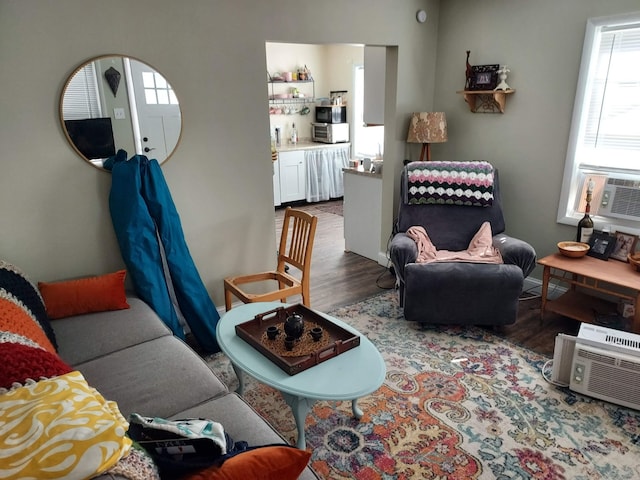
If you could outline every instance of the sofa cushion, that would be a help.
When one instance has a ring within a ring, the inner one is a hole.
[[[174,414],[172,418],[206,418],[218,421],[224,426],[226,432],[236,441],[247,441],[252,447],[281,443],[285,440],[249,405],[236,394],[232,393],[213,399],[204,403]],[[306,468],[298,478],[302,480],[310,480],[319,478],[310,468]]]
[[[132,413],[138,413],[144,416],[167,418],[183,410],[228,392],[226,387],[196,353],[182,341],[172,336],[165,336],[123,349],[90,361],[75,365],[78,370],[82,371],[89,383],[101,391],[105,396],[117,402],[122,412],[127,418]]]
[[[52,324],[58,339],[60,356],[69,364],[74,365],[94,359],[125,348],[163,336],[170,336],[171,332],[150,307],[146,303],[134,296],[128,296],[127,300],[130,306],[129,310],[94,313],[54,320]]]
[[[49,319],[46,313],[44,303],[37,288],[19,268],[5,261],[0,260],[0,298],[6,299],[17,305],[38,324],[47,337],[55,349],[57,346],[55,335],[51,327]]]
[[[99,392],[90,387],[79,372],[72,372],[56,378],[43,380],[16,388],[0,396],[0,459],[0,478],[7,479],[37,478],[58,479],[80,479],[89,478],[114,466],[130,449],[132,442],[125,436],[128,425],[114,402],[106,401]],[[16,448],[16,439],[21,439],[20,448]]]
[[[235,441],[247,441],[251,439],[248,446],[252,447],[283,442],[284,438],[274,431],[267,422],[262,419],[254,409],[235,393],[230,393],[223,396],[175,413],[171,418],[175,419],[188,418],[204,418],[220,422],[229,436]]]
[[[38,287],[44,300],[46,311],[51,319],[57,319],[86,313],[125,309],[129,308],[126,298],[124,284],[126,273],[125,269],[120,271],[99,276],[95,276],[65,281],[51,282],[39,282]]]

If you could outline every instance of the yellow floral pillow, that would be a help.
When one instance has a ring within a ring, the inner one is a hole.
[[[106,401],[98,391],[88,385],[80,372],[74,371],[64,375],[28,384],[0,395],[0,472],[0,478],[9,480],[21,478],[56,479],[86,479],[103,472],[117,463],[119,459],[128,454],[132,442],[125,434],[128,428],[128,423],[119,411],[115,402]]]

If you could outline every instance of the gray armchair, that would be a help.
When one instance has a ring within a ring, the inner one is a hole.
[[[401,184],[402,195],[395,232],[390,245],[390,258],[395,270],[399,291],[399,300],[404,312],[405,319],[426,324],[460,324],[493,325],[511,324],[516,321],[519,297],[522,292],[524,278],[532,271],[536,263],[536,253],[532,246],[525,242],[506,235],[501,200],[497,170],[494,170],[492,206],[472,206],[433,204],[411,204],[407,203],[407,172],[411,164],[403,169]],[[493,246],[500,251],[504,264],[449,262],[417,263],[418,249],[416,242],[407,235],[406,231],[413,226],[422,226],[438,250],[462,251],[467,249],[470,241],[485,221],[490,222],[493,236]]]

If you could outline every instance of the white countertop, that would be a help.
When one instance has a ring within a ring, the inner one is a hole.
[[[356,168],[344,168],[341,170],[345,173],[349,174],[353,174],[363,176],[374,178],[382,178],[382,173],[377,173],[364,171],[364,170],[361,165],[360,167]]]
[[[300,150],[322,149],[329,148],[350,147],[350,142],[333,144],[316,142],[306,141],[301,141],[296,144],[283,143],[280,147],[276,147],[276,151],[281,152]]]

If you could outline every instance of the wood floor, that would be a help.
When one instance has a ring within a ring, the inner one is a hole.
[[[386,290],[394,288],[395,278],[390,274],[388,269],[371,260],[353,253],[344,251],[343,224],[343,217],[327,211],[343,200],[333,200],[316,204],[295,205],[295,207],[312,213],[318,216],[318,225],[314,247],[311,271],[311,296],[312,308],[325,312],[344,305],[360,301]],[[552,356],[555,338],[558,332],[575,334],[579,326],[578,322],[550,313],[545,315],[544,323],[540,323],[540,298],[534,295],[524,295],[520,302],[518,320],[512,325],[492,328],[487,327],[492,332],[539,353]],[[279,239],[284,209],[276,208],[276,234]],[[292,297],[288,301],[295,302],[302,300]]]

